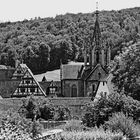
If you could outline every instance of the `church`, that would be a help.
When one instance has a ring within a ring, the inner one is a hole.
[[[0,68],[0,96],[4,98],[9,98],[14,97],[18,98],[25,97],[32,95],[38,96],[51,97],[90,97],[93,99],[98,98],[100,93],[107,95],[110,93],[110,88],[108,82],[108,80],[111,84],[110,79],[110,75],[107,69],[110,63],[111,55],[110,47],[109,46],[105,46],[102,44],[100,27],[99,22],[99,12],[100,11],[96,10],[96,18],[93,32],[92,41],[92,42],[89,49],[89,47],[85,47],[83,51],[84,57],[84,63],[72,63],[64,65],[62,64],[57,77],[58,81],[50,80],[49,79],[49,78],[44,76],[42,80],[40,82],[33,74],[26,64],[20,64],[16,65],[15,69],[11,69],[3,67]],[[51,74],[51,79],[54,75]]]
[[[84,65],[76,64],[72,65],[62,65],[61,68],[60,72],[61,86],[61,91],[63,96],[66,97],[93,97],[98,96],[101,92],[105,94],[109,94],[109,89],[107,84],[109,76],[109,73],[107,69],[110,63],[111,55],[110,47],[109,46],[105,46],[102,44],[100,27],[99,22],[99,12],[97,9],[95,15],[97,16],[96,17],[93,34],[92,38],[92,42],[90,47],[89,50],[85,47],[84,50]],[[89,55],[89,61],[88,63],[87,59]]]

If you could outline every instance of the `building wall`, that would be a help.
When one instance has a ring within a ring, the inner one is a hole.
[[[10,98],[13,93],[16,89],[20,82],[21,81],[13,80],[1,80],[0,83],[0,96],[2,96],[4,98]]]
[[[16,69],[0,69],[0,80],[10,80],[15,70]]]
[[[87,81],[86,84],[86,92],[85,97],[90,97],[95,96],[95,92],[96,90],[98,85],[98,81]]]
[[[84,97],[84,81],[80,80],[78,81],[78,85],[79,91],[78,89],[79,93],[78,91],[78,97]]]
[[[50,102],[56,106],[64,106],[69,108],[71,113],[72,117],[79,117],[83,115],[84,112],[85,114],[84,110],[84,106],[90,102],[91,100],[91,98],[82,97],[76,98],[68,98],[70,97],[65,98],[61,97],[63,98],[59,97],[60,98],[55,97],[57,98],[45,98],[47,102],[49,100]],[[28,98],[10,98],[6,99],[1,99],[0,102],[0,109],[5,111],[9,109],[9,108],[13,108],[14,110],[18,111],[22,105],[23,102],[22,101],[23,99],[27,100],[26,99],[28,100]]]
[[[101,97],[100,96],[101,94],[105,95],[109,95],[110,91],[109,93],[109,89],[107,85],[107,82],[103,81],[99,83],[99,85],[95,98],[95,100],[99,100],[97,99]]]
[[[63,94],[65,97],[72,97],[72,87],[75,86],[77,90],[77,95],[73,95],[76,97],[78,97],[79,93],[79,80],[63,80],[62,83],[63,88],[62,86]]]

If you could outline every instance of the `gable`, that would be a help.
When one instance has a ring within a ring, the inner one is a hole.
[[[45,94],[43,90],[42,89],[39,84],[34,77],[34,76],[30,70],[31,69],[27,69],[25,73],[21,79],[21,80],[18,86],[12,96],[13,97],[24,97],[32,95],[39,96],[45,96]]]
[[[21,65],[18,65],[18,66],[13,74],[12,79],[21,79],[24,75],[26,71],[26,70],[21,67]]]
[[[97,99],[99,99],[101,96],[101,94],[105,95],[109,95],[110,93],[107,83],[108,82],[103,81],[101,83],[100,81],[96,92],[96,93],[94,101]]]
[[[108,75],[104,69],[103,69],[101,65],[97,65],[91,72],[88,76],[87,79],[88,81],[97,80],[103,79]]]

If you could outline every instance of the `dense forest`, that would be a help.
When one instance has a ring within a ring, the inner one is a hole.
[[[90,48],[91,43],[93,34],[95,19],[95,12],[86,14],[80,13],[76,14],[68,13],[64,15],[58,15],[54,18],[40,18],[40,17],[33,19],[14,22],[10,22],[0,23],[0,64],[1,64],[13,67],[15,66],[15,60],[19,60],[22,61],[28,65],[34,73],[41,73],[50,70],[56,69],[60,67],[61,62],[64,64],[70,61],[83,61],[83,55],[82,51],[84,47]],[[117,11],[111,10],[113,11],[100,11],[99,18],[100,22],[100,26],[102,34],[102,44],[105,46],[110,46],[112,53],[112,60],[114,56],[120,52],[124,44],[131,41],[134,43],[138,40],[140,31],[140,6],[135,8],[125,9]]]

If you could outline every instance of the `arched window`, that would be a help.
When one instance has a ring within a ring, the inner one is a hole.
[[[92,88],[92,92],[96,91],[95,90],[95,85],[93,83]]]
[[[97,50],[96,55],[96,62],[99,63],[99,52]]]
[[[99,71],[98,75],[98,79],[102,78],[101,77],[101,73]]]
[[[77,97],[77,88],[75,84],[73,86],[72,84],[71,93],[71,97]]]

